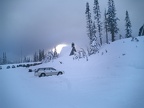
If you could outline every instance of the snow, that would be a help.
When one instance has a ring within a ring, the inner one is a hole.
[[[38,66],[34,66],[29,68],[25,68],[21,67],[12,69],[6,69],[6,64],[0,72],[0,108],[143,108],[144,106],[144,60],[144,37],[139,37],[139,42],[131,41],[131,39],[125,39],[114,42],[109,44],[103,45],[98,53],[89,57],[89,59],[87,62],[85,59],[73,60],[69,54],[71,50],[70,46],[64,48],[59,58],[51,62],[42,64]],[[53,67],[59,70],[63,70],[65,73],[60,76],[53,76],[38,78],[40,77],[35,77],[33,72],[28,72],[28,69],[34,69],[39,67]],[[63,62],[61,65],[59,61]]]

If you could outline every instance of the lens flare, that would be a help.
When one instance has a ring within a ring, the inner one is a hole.
[[[62,48],[68,46],[65,44],[60,44],[56,46],[56,50],[59,55],[60,53],[62,49]],[[54,48],[53,51],[55,50]]]

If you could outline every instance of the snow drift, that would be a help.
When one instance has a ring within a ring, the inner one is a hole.
[[[64,70],[65,74],[61,76],[52,76],[40,78],[39,77],[35,77],[33,72],[31,73],[27,72],[29,68],[21,68],[23,67],[12,69],[5,69],[6,66],[3,66],[3,68],[0,72],[0,108],[143,108],[144,106],[144,73],[144,37],[139,37],[139,42],[131,41],[131,37],[130,39],[125,39],[114,42],[103,46],[97,54],[90,56],[88,62],[84,59],[74,60],[69,55],[70,51],[68,47],[64,48],[60,57],[51,62],[42,64],[42,65],[31,67],[30,68],[34,69],[40,67],[53,67],[60,70]]]

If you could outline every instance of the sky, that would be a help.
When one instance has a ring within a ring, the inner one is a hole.
[[[0,50],[1,56],[4,51],[9,53],[9,55],[13,55],[17,56],[20,55],[20,51],[22,48],[24,55],[33,53],[39,49],[49,49],[54,47],[59,44],[70,44],[73,42],[80,47],[88,47],[88,43],[89,43],[86,31],[87,31],[86,26],[86,19],[85,14],[86,2],[89,2],[90,4],[91,13],[93,14],[93,4],[94,0],[1,0],[0,3]],[[114,0],[117,12],[117,17],[121,20],[117,22],[120,29],[119,34],[122,34],[124,37],[125,31],[125,21],[124,23],[126,9],[129,13],[130,19],[132,24],[133,36],[137,36],[139,28],[144,24],[144,15],[142,11],[144,10],[144,0]],[[103,19],[104,9],[107,9],[108,0],[99,0],[100,8],[102,15],[101,21],[105,20]]]

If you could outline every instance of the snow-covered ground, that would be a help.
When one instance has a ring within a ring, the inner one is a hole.
[[[139,37],[139,42],[134,42],[136,41],[131,42],[131,39],[126,39],[117,41],[107,45],[105,45],[101,48],[100,52],[94,55],[90,56],[88,62],[84,59],[77,60],[73,60],[69,55],[69,48],[65,47],[60,58],[57,59],[52,62],[33,67],[29,67],[33,69],[40,67],[53,67],[60,70],[64,70],[65,74],[58,76],[53,76],[38,78],[40,77],[35,77],[33,72],[28,72],[29,68],[25,68],[21,67],[12,69],[6,69],[6,66],[1,66],[4,68],[0,72],[0,108],[144,108],[144,37]],[[63,62],[61,65],[59,61]]]

